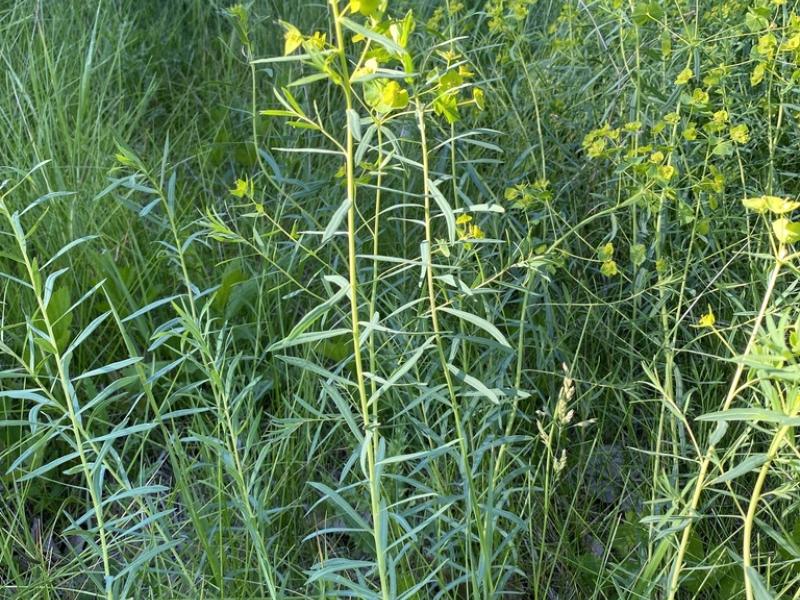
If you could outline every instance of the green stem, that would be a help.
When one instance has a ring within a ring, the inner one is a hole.
[[[696,511],[700,501],[705,482],[716,448],[715,444],[710,444],[701,462],[699,471],[688,508],[683,515],[690,518],[684,529],[675,559],[668,589],[667,600],[674,600],[678,590],[683,563],[688,546],[693,524],[692,517]],[[747,357],[753,349],[764,318],[786,255],[786,250],[783,245],[778,250],[776,263],[771,273],[763,299],[742,357]],[[727,411],[739,393],[739,384],[745,368],[745,362],[740,360],[737,367],[720,411]]]
[[[351,321],[355,371],[364,429],[369,479],[370,500],[373,523],[373,532],[381,595],[384,600],[389,600],[390,592],[386,560],[386,551],[381,534],[382,526],[381,493],[375,458],[380,436],[377,423],[371,423],[362,358],[358,300],[358,279],[356,237],[357,233],[357,220],[356,203],[357,189],[355,173],[354,139],[352,129],[347,126],[345,152],[346,184],[348,207],[347,223],[348,233],[348,269],[350,288]],[[338,0],[329,0],[332,12],[341,71],[340,76],[348,114],[353,108],[353,97]]]
[[[433,238],[431,212],[430,168],[428,151],[427,134],[424,110],[418,100],[416,108],[422,155],[425,242],[428,248],[428,263],[426,267],[426,284],[431,315],[431,322],[438,355],[448,390],[462,462],[461,466],[467,489],[467,497],[476,523],[481,523],[478,504],[474,494],[474,487],[468,458],[469,453],[461,416],[451,372],[446,358],[439,320],[433,269]],[[490,572],[491,556],[487,554],[484,558],[487,568],[484,575],[483,594],[477,594],[481,597],[490,597]],[[481,548],[488,553],[485,528],[481,524],[478,534]],[[470,556],[469,547],[469,528],[465,528],[467,548],[465,555],[469,565]]]
[[[758,504],[762,495],[762,491],[772,463],[776,456],[785,436],[791,427],[783,426],[777,433],[772,442],[768,451],[766,461],[762,466],[752,493],[744,523],[742,547],[744,582],[747,600],[754,600],[754,594],[749,572],[752,565],[751,548],[751,541]]]
[[[12,216],[3,202],[0,207],[11,225],[38,307],[52,350],[57,369],[59,382],[72,429],[77,452],[97,523],[98,533],[103,565],[105,594],[107,600],[114,600],[111,584],[110,556],[103,513],[102,490],[96,490],[93,482],[94,478],[86,453],[83,428],[73,400],[74,391],[71,385],[71,380],[66,371],[62,355],[58,348],[57,339],[43,299],[40,290],[40,280],[28,255],[26,243],[19,225]]]

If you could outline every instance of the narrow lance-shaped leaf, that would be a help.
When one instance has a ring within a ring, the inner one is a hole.
[[[507,348],[511,348],[510,344],[502,333],[491,323],[485,319],[471,313],[448,307],[441,307],[439,310],[453,315],[472,324],[485,331],[502,345]]]
[[[444,217],[447,225],[449,243],[454,243],[456,238],[456,218],[451,206],[445,197],[438,188],[434,181],[428,180],[429,189],[431,194]]]
[[[325,244],[329,240],[338,232],[340,226],[347,215],[352,201],[346,197],[334,213],[325,230],[322,237],[321,244]]]

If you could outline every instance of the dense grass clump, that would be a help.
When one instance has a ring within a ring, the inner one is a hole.
[[[596,599],[800,599],[800,200],[800,163],[794,141],[800,131],[800,3],[793,0],[394,0],[260,1],[233,5],[212,0],[0,1],[0,535],[0,598],[133,598]]]

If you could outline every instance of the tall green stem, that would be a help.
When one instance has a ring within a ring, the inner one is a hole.
[[[85,448],[86,442],[82,424],[73,396],[76,392],[72,389],[71,380],[66,370],[62,354],[58,348],[57,338],[41,292],[41,277],[29,257],[24,235],[16,218],[11,215],[4,202],[0,201],[0,208],[10,223],[27,273],[48,338],[56,365],[59,383],[73,433],[76,449],[97,524],[104,576],[105,597],[109,600],[113,600],[114,596],[110,583],[112,581],[109,550],[106,532],[101,490],[95,488],[93,472]]]
[[[692,518],[698,507],[711,462],[716,450],[716,445],[710,444],[701,462],[699,471],[689,505],[684,515],[690,519],[684,529],[673,566],[668,592],[667,600],[674,600],[678,590],[683,563],[688,546],[693,524]],[[751,333],[743,353],[744,358],[751,353],[756,341],[786,255],[786,248],[782,245],[778,251],[777,260],[769,278],[760,308],[753,325]],[[745,368],[745,362],[740,360],[737,367],[720,411],[727,411],[739,393],[739,384]]]
[[[784,438],[790,429],[790,426],[784,426],[779,429],[772,442],[768,451],[766,460],[762,466],[752,493],[744,523],[742,547],[743,567],[746,596],[747,600],[755,600],[753,585],[750,576],[750,570],[752,566],[751,545],[752,536],[758,504],[762,495],[762,491],[772,463],[776,456]]]
[[[438,356],[445,379],[450,399],[462,463],[461,467],[467,491],[467,497],[475,522],[479,525],[478,536],[482,550],[486,553],[483,558],[487,566],[484,571],[483,590],[481,597],[490,597],[490,570],[491,558],[488,554],[488,546],[486,542],[486,532],[481,520],[478,502],[475,496],[471,470],[468,459],[469,453],[460,410],[456,396],[453,380],[445,353],[438,313],[438,307],[434,277],[432,256],[434,239],[432,230],[431,207],[430,170],[425,113],[418,100],[416,108],[422,155],[425,242],[428,248],[428,263],[426,267],[426,283],[432,325]],[[467,544],[466,560],[469,561],[469,528],[466,528]]]
[[[348,206],[347,222],[348,268],[350,292],[351,320],[355,371],[364,429],[369,479],[370,499],[373,524],[373,532],[381,595],[384,600],[389,600],[390,596],[386,559],[386,550],[381,533],[382,529],[381,493],[375,458],[380,436],[377,423],[371,423],[363,366],[359,318],[357,252],[356,244],[357,226],[357,216],[356,207],[357,187],[355,175],[355,149],[352,129],[348,125],[345,148],[346,190]],[[344,93],[347,115],[353,110],[353,93],[350,81],[350,72],[347,58],[338,0],[329,0],[333,17],[340,68],[341,86]]]

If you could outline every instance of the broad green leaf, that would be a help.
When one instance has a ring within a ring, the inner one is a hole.
[[[350,8],[353,13],[359,13],[368,17],[373,15],[379,10],[382,0],[350,0]]]
[[[354,138],[358,141],[362,140],[361,120],[357,112],[352,109],[346,110],[348,127]]]
[[[632,16],[633,22],[640,26],[646,25],[652,21],[660,21],[664,16],[664,9],[659,2],[638,2],[635,6]]]

